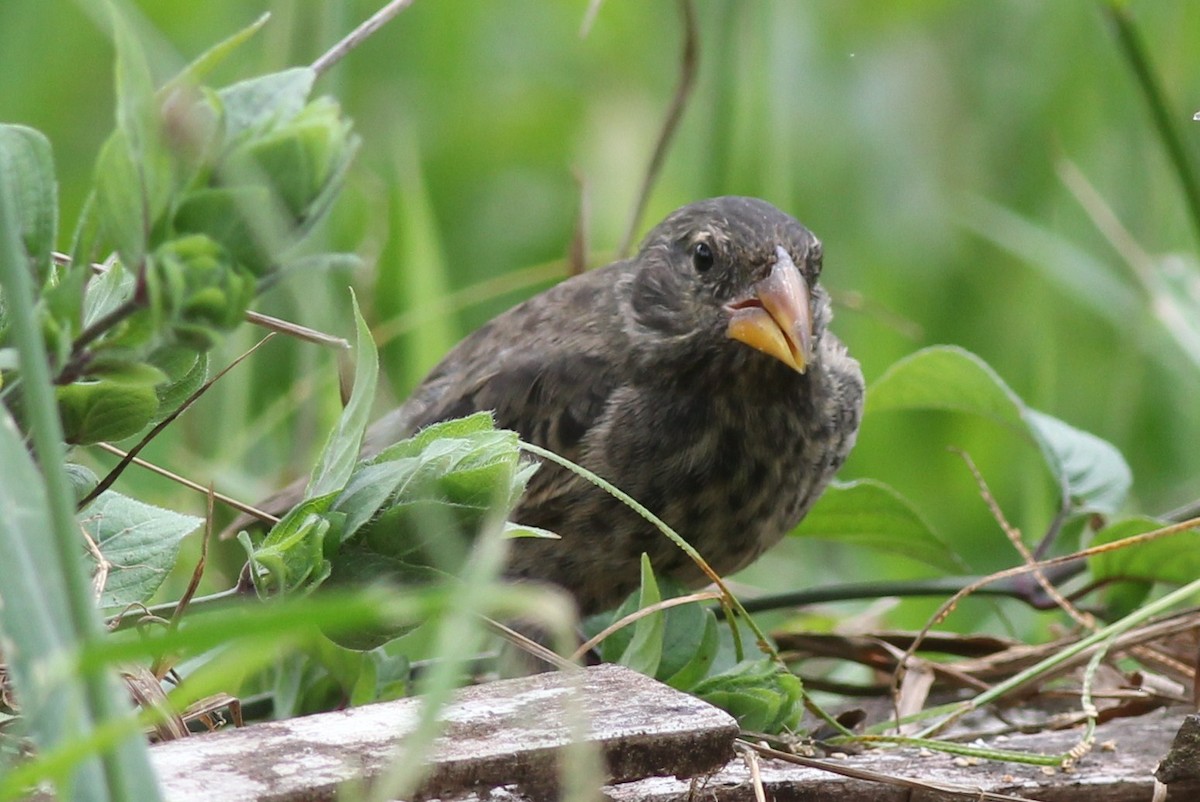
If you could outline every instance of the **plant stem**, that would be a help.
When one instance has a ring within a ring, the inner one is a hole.
[[[627,256],[631,247],[650,194],[660,172],[692,91],[698,69],[699,49],[696,15],[692,0],[680,0],[680,10],[684,29],[683,46],[681,54],[680,77],[639,191],[629,223],[618,251],[618,257],[623,259]]]
[[[953,714],[922,732],[919,737],[930,737],[970,711],[991,703],[1023,686],[1078,654],[1109,640],[1180,603],[1186,602],[1200,592],[1200,578],[1171,592],[1143,606],[1129,615],[1064,648],[1055,654],[1020,672],[957,707]]]
[[[82,376],[90,359],[90,355],[86,350],[89,345],[120,322],[136,312],[143,305],[136,294],[87,327],[72,344],[71,355],[66,364],[54,380],[55,385],[63,385],[70,384]]]
[[[1134,21],[1125,3],[1111,0],[1104,8],[1115,28],[1118,41],[1145,99],[1156,130],[1170,160],[1173,164],[1191,216],[1191,221],[1198,239],[1200,239],[1200,184],[1189,152],[1184,143],[1170,107],[1160,85]]]

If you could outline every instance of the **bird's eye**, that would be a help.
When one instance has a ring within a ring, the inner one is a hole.
[[[713,266],[715,258],[711,246],[706,242],[702,241],[696,243],[692,248],[692,259],[694,267],[698,272],[702,273],[708,270]]]

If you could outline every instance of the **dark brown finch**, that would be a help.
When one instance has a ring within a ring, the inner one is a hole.
[[[576,462],[615,484],[662,518],[701,552],[719,574],[747,566],[800,521],[850,452],[860,422],[864,387],[859,365],[827,328],[831,315],[829,298],[820,286],[821,244],[803,225],[761,199],[722,196],[677,209],[649,233],[636,257],[571,278],[499,316],[455,346],[401,407],[371,426],[364,451],[371,454],[431,423],[481,410],[493,410],[498,425]],[[649,553],[656,571],[696,587],[706,580],[693,563],[658,530],[604,491],[558,466],[545,463],[533,477],[512,518],[517,522],[552,530],[563,538],[512,540],[508,576],[554,583],[570,591],[585,615],[615,606],[638,585],[640,554]]]

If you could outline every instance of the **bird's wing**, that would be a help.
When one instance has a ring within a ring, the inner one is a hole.
[[[619,385],[628,353],[618,300],[623,265],[619,263],[565,282],[500,316],[459,343],[428,376],[406,403],[371,426],[365,440],[364,453],[372,454],[430,424],[484,410],[493,411],[497,426],[517,431],[523,439],[575,460],[585,435],[601,416],[611,394]]]
[[[405,403],[369,426],[365,436],[361,456],[370,457],[429,424],[490,409],[499,427],[514,430],[524,439],[578,462],[582,439],[599,418],[623,371],[618,361],[628,354],[620,321],[618,284],[627,271],[626,263],[617,263],[562,283],[494,319],[453,348]],[[569,484],[570,476],[560,471],[541,470],[530,482],[526,498],[558,495],[554,485]],[[261,503],[259,508],[274,513],[285,511],[299,502],[306,481],[301,479]],[[241,516],[227,531],[250,525],[248,516]]]

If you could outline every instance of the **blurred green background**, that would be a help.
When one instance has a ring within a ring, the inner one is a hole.
[[[1200,497],[1199,370],[1157,322],[1134,274],[1060,177],[1063,162],[1075,164],[1151,257],[1183,253],[1191,270],[1177,276],[1183,291],[1199,296],[1194,236],[1177,183],[1099,3],[1078,0],[732,2],[699,0],[700,66],[697,85],[638,234],[683,203],[717,194],[760,195],[805,221],[826,244],[825,282],[839,303],[835,326],[873,381],[895,360],[927,344],[954,342],[980,354],[1028,403],[1116,443],[1134,468],[1136,509],[1157,514]],[[380,337],[389,385],[380,408],[401,397],[458,337],[565,272],[562,260],[583,206],[592,265],[608,261],[621,239],[679,71],[681,23],[673,0],[608,0],[582,39],[586,1],[417,2],[332,70],[317,87],[341,100],[365,140],[347,192],[319,236],[365,260],[353,274],[292,274],[255,304],[260,310],[341,335],[351,330],[347,284],[355,286]],[[149,459],[250,502],[307,470],[338,410],[335,356],[328,349],[277,340],[236,370],[148,451]],[[1011,520],[1033,539],[1055,512],[1055,492],[1034,450],[996,427],[950,415],[869,416],[843,478],[877,477],[906,493],[977,573],[1017,562],[951,445],[970,451]],[[113,125],[112,48],[80,4],[39,0],[2,0],[0,15],[0,120],[38,127],[54,142],[63,212],[59,246],[65,248],[89,183],[92,159]],[[271,24],[217,71],[217,84],[312,60],[379,6],[362,0],[208,0],[201,4],[145,0],[135,4],[161,80],[212,44],[269,10]],[[1193,152],[1200,124],[1187,122],[1200,105],[1200,4],[1129,2]],[[778,590],[837,581],[929,574],[921,565],[820,544],[787,543],[777,559],[748,571],[745,581]],[[178,509],[201,512],[204,498],[135,469],[118,486],[127,493]],[[227,587],[241,557],[229,549],[209,575],[212,588]],[[216,359],[223,364],[258,335],[248,329],[226,342]],[[889,620],[917,624],[929,606],[916,603]]]

